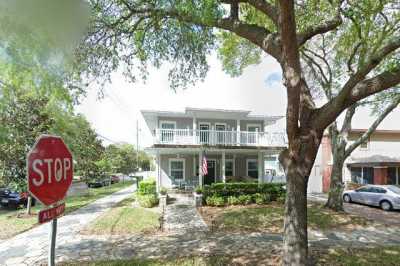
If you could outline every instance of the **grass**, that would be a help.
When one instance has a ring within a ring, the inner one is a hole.
[[[261,232],[282,233],[284,206],[275,202],[268,205],[260,206],[256,205],[244,206],[231,206],[222,208],[208,207],[201,208],[201,213],[204,219],[213,230],[219,230],[231,232]],[[337,213],[324,208],[318,204],[308,204],[308,228],[313,229],[325,230],[334,228],[343,229],[352,229],[355,227],[368,225],[369,221],[361,217],[344,213]]]
[[[126,260],[113,260],[85,262],[73,262],[61,264],[63,266],[76,266],[80,265],[85,266],[153,266],[198,266],[241,265],[281,265],[281,259],[279,254],[253,254],[249,253],[244,256],[233,256],[231,254],[203,257],[188,257],[168,259],[164,259],[140,260],[136,259]],[[400,246],[394,246],[392,247],[358,248],[346,249],[336,249],[316,251],[312,249],[311,254],[314,260],[311,265],[344,266],[372,266],[381,265],[386,266],[393,265],[399,265]]]
[[[29,229],[38,224],[37,214],[40,210],[44,208],[41,204],[36,204],[36,206],[32,208],[32,215],[28,216],[24,214],[25,209],[12,210],[6,209],[0,209],[0,239],[6,239],[18,234]],[[133,184],[133,181],[123,182],[125,183],[120,182],[109,186],[98,188],[89,188],[88,191],[89,191],[87,195],[80,196],[66,197],[66,205],[65,214],[67,214],[82,207],[87,205],[96,200],[118,191],[128,186]]]
[[[119,204],[99,217],[84,229],[82,233],[87,234],[114,235],[144,233],[150,233],[159,229],[159,219],[160,215],[158,212],[139,207],[132,207],[133,196],[119,203]]]
[[[211,256],[207,257],[186,257],[170,259],[152,259],[140,260],[136,259],[124,260],[109,260],[105,261],[85,262],[81,262],[62,264],[62,266],[116,266],[204,266],[209,265],[216,266],[231,265],[231,258],[224,256]]]
[[[316,265],[328,265],[343,266],[347,265],[351,266],[388,265],[399,265],[400,251],[400,246],[393,246],[391,247],[385,247],[363,248],[341,249],[332,249],[318,253],[313,254],[316,259]]]

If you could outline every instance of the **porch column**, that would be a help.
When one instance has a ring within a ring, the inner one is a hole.
[[[196,154],[193,154],[193,177],[192,177],[193,179],[196,175]]]
[[[197,121],[196,117],[193,117],[193,127],[192,125],[193,131],[193,144],[196,144],[196,135],[197,125]]]
[[[240,121],[239,118],[236,122],[238,123],[236,125],[237,139],[236,143],[239,147],[240,143]]]
[[[156,159],[156,170],[157,174],[156,187],[157,192],[160,192],[161,184],[162,186],[161,181],[161,163],[160,156],[159,152],[157,152]]]
[[[202,151],[200,151],[199,154],[199,187],[201,187],[202,189],[203,185],[203,179],[202,166],[201,168],[202,164]]]
[[[396,185],[399,185],[399,167],[396,167]]]
[[[258,155],[258,164],[257,162],[258,170],[258,183],[261,184],[263,180],[263,171],[264,173],[263,166],[263,152],[259,152]]]
[[[222,179],[223,183],[226,183],[226,177],[225,170],[226,164],[225,151],[222,151]]]

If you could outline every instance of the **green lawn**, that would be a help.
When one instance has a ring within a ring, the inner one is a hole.
[[[78,262],[74,263],[60,264],[63,266],[116,266],[207,266],[217,266],[230,265],[232,260],[228,257],[222,256],[211,256],[209,257],[188,257],[172,259],[162,260],[138,260],[134,259],[128,260],[112,260],[106,261],[84,262]]]
[[[27,217],[24,213],[25,209],[14,210],[0,209],[0,239],[6,239],[31,228],[36,225],[38,221],[37,214],[43,207],[38,204],[32,209],[34,215]],[[102,197],[106,196],[122,189],[134,183],[130,181],[122,183],[122,182],[114,184],[113,185],[100,188],[90,188],[88,194],[84,196],[80,196],[68,197],[66,200],[66,207],[65,214],[69,213],[90,203]]]
[[[265,254],[249,254],[244,256],[236,257],[232,254],[204,257],[190,257],[165,259],[143,260],[132,259],[130,260],[112,260],[104,261],[82,262],[73,262],[61,264],[63,266],[76,266],[80,265],[85,266],[161,266],[205,266],[240,265],[281,265],[281,259],[279,255],[271,255]],[[344,266],[375,266],[380,265],[384,266],[395,265],[399,265],[400,247],[384,247],[348,249],[324,250],[321,251],[311,250],[312,261],[311,265]]]
[[[96,234],[105,235],[124,234],[147,233],[153,232],[159,229],[159,220],[160,214],[154,210],[150,210],[140,207],[132,207],[133,195],[99,217],[84,229],[81,233],[88,234]]]
[[[283,215],[284,209],[282,204],[276,203],[262,206],[253,205],[249,206],[233,206],[221,208],[209,207],[202,207],[201,213],[206,222],[215,230],[231,231],[236,232],[247,232],[254,231],[278,233],[282,233],[283,223]],[[351,229],[357,226],[366,226],[370,221],[360,217],[343,213],[336,213],[326,209],[317,204],[309,204],[308,209],[308,227],[312,229],[317,229],[324,230],[333,228],[346,229]]]
[[[390,247],[384,247],[364,248],[342,249],[334,249],[327,251],[323,251],[319,253],[314,253],[314,257],[316,258],[316,264],[319,265],[351,266],[388,265],[399,265],[400,261],[400,246],[394,246]]]

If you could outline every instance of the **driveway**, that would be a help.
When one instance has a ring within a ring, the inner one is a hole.
[[[384,211],[377,207],[370,206],[354,203],[344,203],[344,208],[345,212],[363,217],[377,222],[382,223],[387,225],[400,226],[400,210],[390,211]],[[327,194],[308,194],[308,200],[323,203],[327,202]]]

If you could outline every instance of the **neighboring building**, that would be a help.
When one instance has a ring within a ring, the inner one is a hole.
[[[343,170],[343,174],[344,182],[351,182],[363,184],[400,184],[400,130],[376,130],[371,136],[368,141],[359,146],[350,156],[345,162]],[[309,181],[308,192],[326,192],[329,190],[331,169],[332,169],[332,157],[330,140],[327,135],[323,138]],[[366,131],[362,129],[352,129],[348,137],[350,144],[360,137]]]
[[[276,166],[276,162],[270,162],[277,159],[277,155],[286,145],[286,134],[282,132],[272,132],[268,130],[282,116],[267,116],[251,115],[250,111],[186,108],[184,112],[172,112],[143,110],[142,114],[154,138],[153,145],[145,150],[156,156],[157,187],[172,187],[184,184],[194,187],[198,185],[210,184],[216,182],[225,182],[227,179],[237,177],[252,178],[256,181],[261,182],[265,181],[265,159],[269,162],[269,167]],[[201,169],[203,162],[203,155],[206,159],[208,175],[203,176]]]

